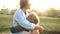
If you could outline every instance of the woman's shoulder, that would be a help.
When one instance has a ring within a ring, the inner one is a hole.
[[[22,10],[23,9],[17,9],[16,13],[17,12],[20,12],[21,14]]]
[[[15,13],[14,12],[14,17],[19,17],[17,16],[22,15],[22,10],[21,9],[17,9]]]
[[[22,13],[22,10],[21,9],[17,9],[15,13],[16,14]]]

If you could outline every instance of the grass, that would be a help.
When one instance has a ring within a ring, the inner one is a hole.
[[[39,24],[45,27],[45,30],[52,31],[59,31],[60,33],[60,18],[52,17],[40,17],[41,23]]]
[[[45,28],[45,32],[44,30],[43,34],[47,34],[47,32],[60,32],[60,18],[55,17],[51,17],[39,16],[41,23],[40,21],[40,25],[41,25]],[[0,14],[0,33],[5,32],[10,32],[9,29],[12,25],[13,21],[13,15],[8,15]]]
[[[53,34],[53,32],[56,32],[54,34],[55,34],[59,33],[60,34],[60,22],[60,18],[54,17],[50,17],[40,16],[41,23],[39,24],[42,25],[45,29],[44,34],[46,33],[47,34],[50,32],[50,34],[52,33]],[[46,32],[45,33],[45,31],[46,31]]]
[[[8,32],[10,27],[11,27],[13,22],[11,21],[13,21],[12,18],[13,16],[12,15],[8,15],[0,14],[0,32]]]

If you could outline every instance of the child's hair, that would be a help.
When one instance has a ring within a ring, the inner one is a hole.
[[[37,24],[39,21],[39,19],[36,13],[35,12],[31,12],[27,17],[28,18],[26,19],[32,23]]]
[[[26,18],[28,18],[26,19],[32,23],[39,25],[39,21],[40,22],[39,18],[35,12],[31,12]],[[40,31],[36,30],[35,34],[39,34],[39,32]]]

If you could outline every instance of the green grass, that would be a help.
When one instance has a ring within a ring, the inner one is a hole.
[[[45,29],[45,31],[57,32],[60,32],[60,18],[54,17],[49,17],[41,16],[39,17],[40,19],[40,25],[42,25]]]
[[[8,15],[0,14],[0,32],[8,32],[10,27],[11,27],[13,22],[12,23],[13,19],[12,21],[13,16],[12,15]]]
[[[41,23],[39,24],[45,27],[45,30],[52,31],[59,31],[60,33],[60,18],[52,17],[46,17],[42,16],[44,17],[40,17]]]
[[[60,32],[60,18],[55,17],[51,17],[39,16],[41,23],[40,21],[40,25],[42,25],[45,29],[46,33],[48,31],[53,31]],[[9,32],[9,28],[12,26],[13,20],[13,15],[8,15],[0,14],[0,32]],[[45,34],[45,32],[43,33]]]

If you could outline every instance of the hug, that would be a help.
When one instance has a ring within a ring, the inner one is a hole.
[[[34,12],[30,12],[28,16],[27,13],[26,13],[29,8],[30,10],[30,7],[31,3],[30,5],[29,0],[20,0],[20,7],[14,14],[13,21],[13,25],[10,30],[11,30],[11,34],[39,34],[38,31],[39,29],[41,33],[42,31],[43,33],[44,28],[38,24],[40,21],[36,13]],[[26,15],[27,15],[27,16],[26,17]]]

